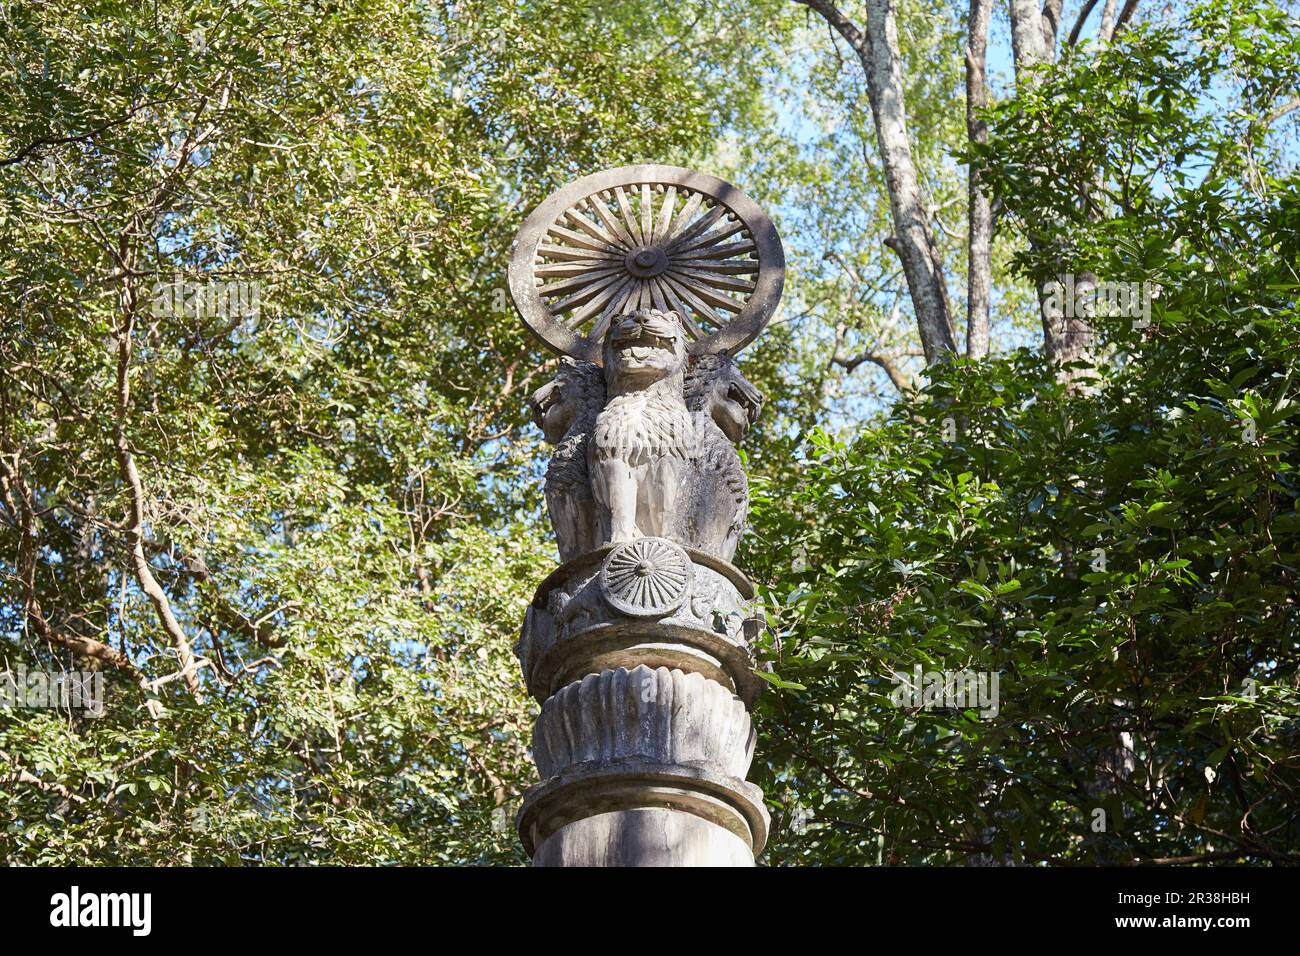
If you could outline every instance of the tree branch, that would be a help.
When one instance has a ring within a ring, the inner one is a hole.
[[[1067,45],[1072,47],[1077,44],[1082,29],[1087,19],[1099,0],[1087,0],[1080,11],[1066,42]]]
[[[17,783],[27,785],[48,793],[53,793],[72,803],[83,804],[87,802],[85,798],[79,795],[69,788],[59,783],[45,780],[20,766],[15,758],[4,751],[0,751],[0,761],[10,764],[13,769],[9,774],[0,777],[0,786],[6,786],[12,783]]]
[[[123,652],[95,639],[79,635],[62,633],[50,625],[38,600],[35,583],[36,549],[36,511],[33,498],[23,478],[14,452],[12,466],[0,456],[0,484],[7,506],[17,517],[19,526],[18,575],[24,591],[24,613],[39,638],[47,644],[95,661],[128,675],[150,697],[150,711],[156,717],[159,712],[152,698],[153,691],[146,677]]]
[[[909,376],[899,368],[890,356],[868,351],[850,358],[837,351],[832,357],[832,363],[841,367],[851,374],[862,364],[869,363],[876,365],[884,371],[900,394],[906,396],[914,390]]]
[[[124,529],[136,578],[144,592],[150,600],[176,652],[186,687],[196,701],[202,703],[203,697],[190,641],[175,616],[166,593],[156,579],[144,550],[145,492],[126,433],[126,423],[130,410],[130,394],[129,373],[132,351],[132,335],[139,302],[134,282],[124,275],[119,297],[122,319],[116,334],[117,360],[117,419],[115,429],[116,456],[121,474],[130,494],[130,514]],[[127,237],[122,237],[120,251],[123,262],[134,269],[133,254],[127,246]]]

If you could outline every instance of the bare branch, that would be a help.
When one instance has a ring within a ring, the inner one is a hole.
[[[130,108],[122,117],[108,121],[84,132],[60,136],[41,137],[29,142],[12,155],[0,158],[0,167],[18,164],[46,149],[94,139],[98,135],[126,123],[141,111],[168,101],[166,97],[155,100],[142,102]],[[179,83],[173,84],[168,93],[168,97],[174,93]]]
[[[116,455],[122,477],[129,489],[131,508],[124,530],[136,578],[151,602],[176,652],[187,689],[197,702],[202,702],[203,698],[195,660],[189,640],[171,608],[169,599],[154,575],[144,549],[145,491],[126,432],[126,424],[130,411],[130,393],[129,374],[132,350],[132,334],[139,303],[136,287],[129,278],[124,277],[119,295],[122,319],[116,334],[117,358],[117,420],[115,430]],[[124,236],[121,241],[121,258],[134,268],[133,255]]]
[[[1099,0],[1086,0],[1076,19],[1075,23],[1067,39],[1066,44],[1072,47],[1077,44],[1082,29],[1087,19]]]
[[[851,374],[862,364],[871,363],[882,369],[900,394],[906,396],[915,390],[910,377],[895,363],[892,357],[874,352],[865,352],[853,357],[848,357],[837,351],[830,360]]]
[[[1267,126],[1271,125],[1297,109],[1300,109],[1300,95],[1296,95],[1286,102],[1267,117],[1263,125]]]
[[[0,490],[10,511],[17,516],[20,531],[17,565],[18,576],[24,589],[24,610],[26,618],[40,639],[49,645],[99,662],[127,675],[152,698],[152,690],[146,677],[123,652],[95,639],[79,635],[64,633],[50,625],[39,603],[35,587],[36,548],[36,510],[33,497],[21,473],[16,452],[0,457]],[[157,717],[158,711],[151,698],[150,711]],[[13,457],[12,466],[4,457]]]

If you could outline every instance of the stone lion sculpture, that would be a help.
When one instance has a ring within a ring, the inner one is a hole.
[[[605,543],[617,543],[643,536],[668,536],[688,471],[686,465],[698,456],[695,422],[684,401],[684,375],[687,355],[684,329],[676,313],[644,308],[615,319],[607,330],[603,351],[607,403],[598,415],[588,453],[594,494],[599,507]]]
[[[706,412],[735,446],[739,444],[757,419],[762,407],[763,396],[741,373],[733,359],[723,353],[691,356],[684,378],[685,397],[689,410]]]
[[[685,377],[684,389],[687,406],[697,418],[700,450],[688,506],[679,510],[677,521],[677,538],[680,542],[731,561],[745,526],[748,508],[748,485],[736,447],[756,420],[762,405],[762,394],[745,379],[730,356],[715,354],[693,357]]]
[[[597,548],[603,543],[588,468],[588,445],[596,417],[605,403],[605,385],[602,370],[595,364],[566,358],[561,359],[559,371],[553,380],[533,393],[530,399],[535,421],[549,443],[557,446],[548,466],[545,484],[545,497],[562,562]]]
[[[727,355],[688,356],[684,329],[677,313],[644,308],[613,319],[603,342],[603,366],[563,358],[557,377],[531,396],[535,420],[556,449],[547,471],[546,499],[563,561],[600,547],[643,537],[664,537],[730,561],[743,529],[748,505],[747,484],[736,448],[761,408],[762,398]]]

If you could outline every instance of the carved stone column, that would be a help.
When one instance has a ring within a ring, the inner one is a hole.
[[[564,355],[558,376],[532,396],[537,422],[556,449],[547,472],[546,499],[563,563],[540,584],[529,607],[517,651],[529,691],[541,704],[532,749],[542,782],[529,790],[516,819],[521,837],[536,866],[751,865],[766,841],[769,818],[759,789],[745,780],[756,744],[749,712],[761,686],[753,674],[752,585],[730,562],[743,529],[749,499],[736,447],[761,408],[761,397],[729,357],[758,335],[779,299],[785,266],[778,236],[762,210],[725,181],[674,167],[640,165],[590,176],[557,192],[529,216],[517,241],[510,268],[511,297],[526,323],[548,346]]]

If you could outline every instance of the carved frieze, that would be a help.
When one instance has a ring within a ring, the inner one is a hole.
[[[671,666],[706,674],[752,703],[760,686],[752,674],[753,658],[745,623],[752,619],[752,586],[741,572],[722,560],[660,538],[642,538],[597,550],[558,567],[540,586],[527,612],[517,651],[529,689],[541,701],[570,681],[606,666],[642,663]]]

